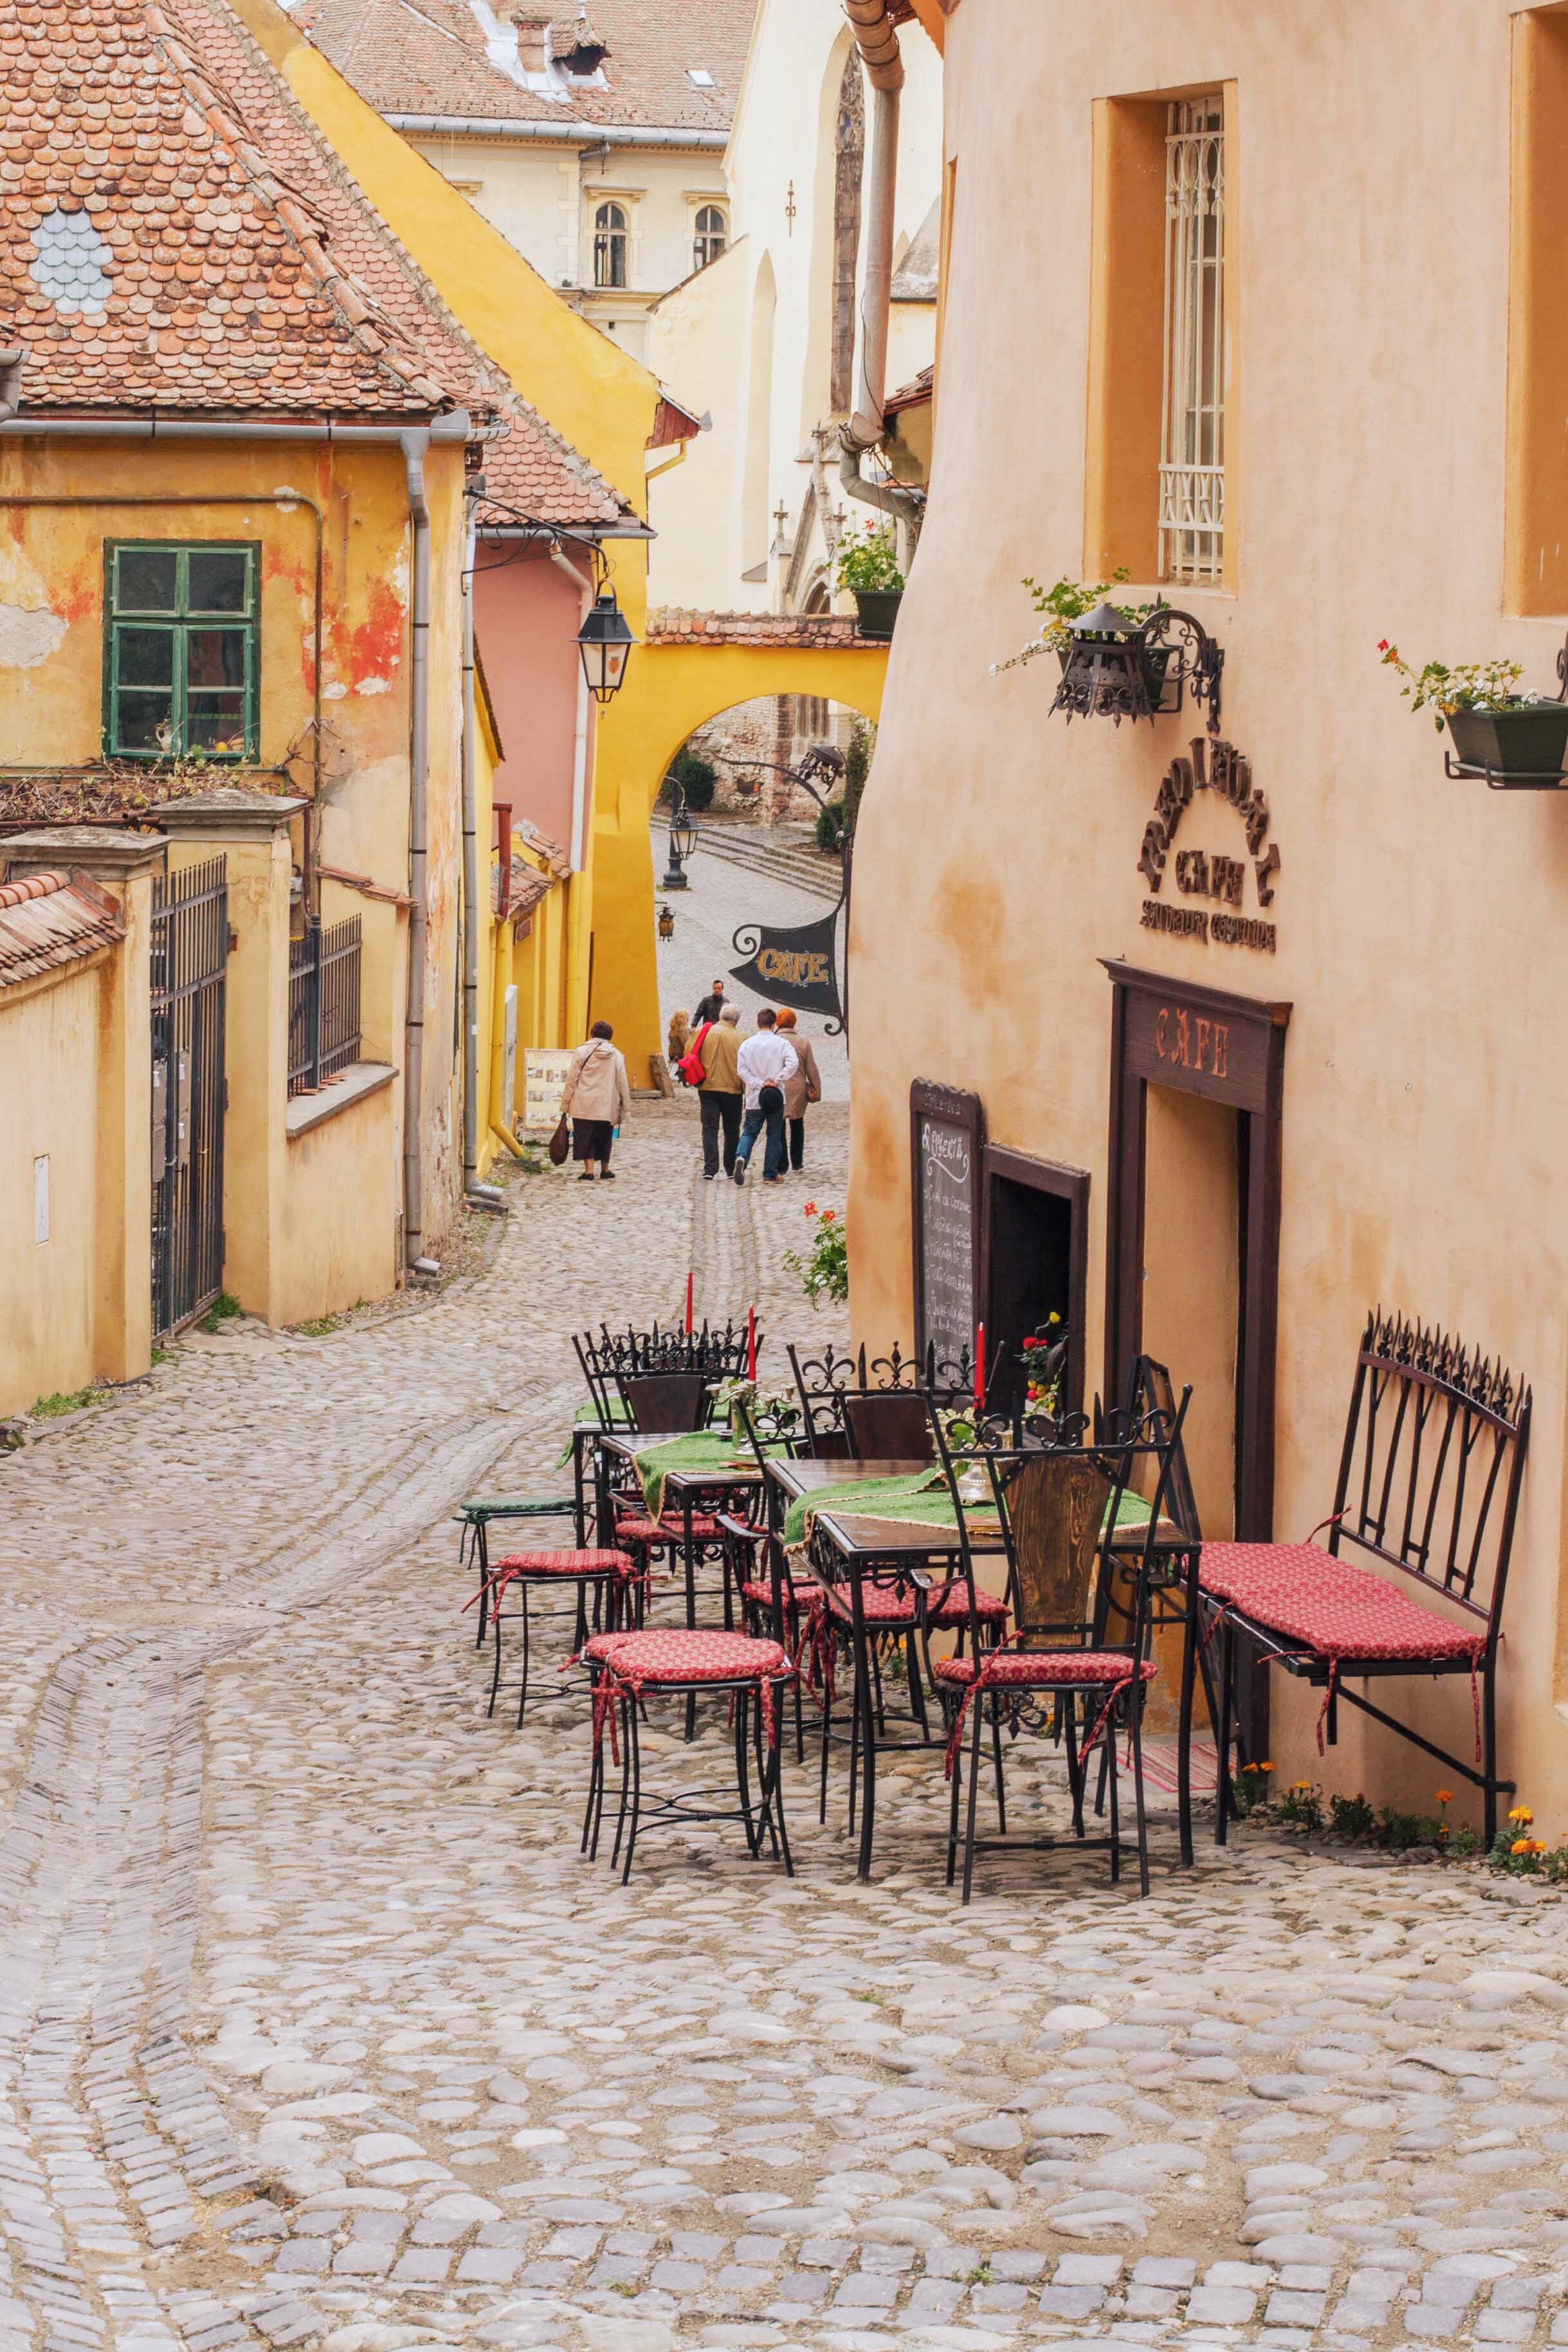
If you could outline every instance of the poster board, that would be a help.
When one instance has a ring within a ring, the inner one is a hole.
[[[528,1129],[553,1130],[559,1122],[563,1095],[573,1057],[573,1048],[524,1048],[524,1080],[523,1127]]]
[[[911,1169],[911,1219],[913,1249],[915,1344],[919,1354],[933,1343],[938,1360],[954,1359],[973,1346],[981,1307],[984,1108],[977,1095],[918,1078],[910,1088]]]

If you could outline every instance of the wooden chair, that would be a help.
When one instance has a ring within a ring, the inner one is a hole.
[[[1335,1742],[1340,1703],[1352,1706],[1482,1791],[1486,1845],[1496,1837],[1499,1796],[1516,1788],[1497,1773],[1496,1686],[1499,1639],[1531,1416],[1531,1394],[1507,1371],[1435,1329],[1376,1312],[1368,1317],[1358,1352],[1326,1550],[1313,1543],[1203,1543],[1190,1580],[1184,1715],[1190,1714],[1195,1658],[1216,1633],[1220,1642],[1216,1840],[1224,1843],[1231,1807],[1230,1759],[1236,1638],[1246,1633],[1262,1659],[1324,1691],[1318,1739]],[[1428,1738],[1348,1684],[1418,1675],[1468,1678],[1477,1723],[1473,1763]]]

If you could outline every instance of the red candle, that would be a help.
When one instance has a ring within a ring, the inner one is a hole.
[[[750,1383],[754,1386],[756,1378],[756,1344],[755,1310],[754,1307],[748,1308],[747,1346],[747,1377]]]
[[[685,1329],[687,1336],[690,1336],[693,1329],[693,1307],[694,1276],[693,1272],[689,1271],[686,1294]]]
[[[976,1327],[974,1354],[974,1402],[977,1409],[984,1411],[985,1400],[985,1339],[984,1326],[983,1321]]]

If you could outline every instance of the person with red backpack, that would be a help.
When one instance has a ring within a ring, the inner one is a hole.
[[[699,1088],[705,1181],[713,1181],[720,1172],[721,1135],[723,1172],[732,1176],[741,1128],[743,1090],[737,1066],[739,1048],[739,1006],[727,1003],[721,1007],[718,1018],[696,1033],[690,1051],[681,1066],[682,1076],[691,1068],[697,1074],[688,1079]]]

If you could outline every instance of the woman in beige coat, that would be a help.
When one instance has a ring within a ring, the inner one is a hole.
[[[624,1055],[612,1045],[612,1026],[603,1020],[594,1023],[589,1037],[576,1052],[569,1069],[562,1098],[562,1113],[572,1118],[573,1156],[584,1165],[579,1181],[593,1181],[601,1172],[605,1181],[613,1181],[614,1172],[608,1166],[615,1131],[629,1115],[630,1092]]]
[[[784,1090],[790,1166],[795,1172],[802,1171],[806,1107],[821,1099],[821,1082],[810,1039],[797,1032],[795,1012],[786,1007],[777,1013],[777,1032],[785,1037],[795,1052],[797,1066],[794,1075],[784,1082]]]

